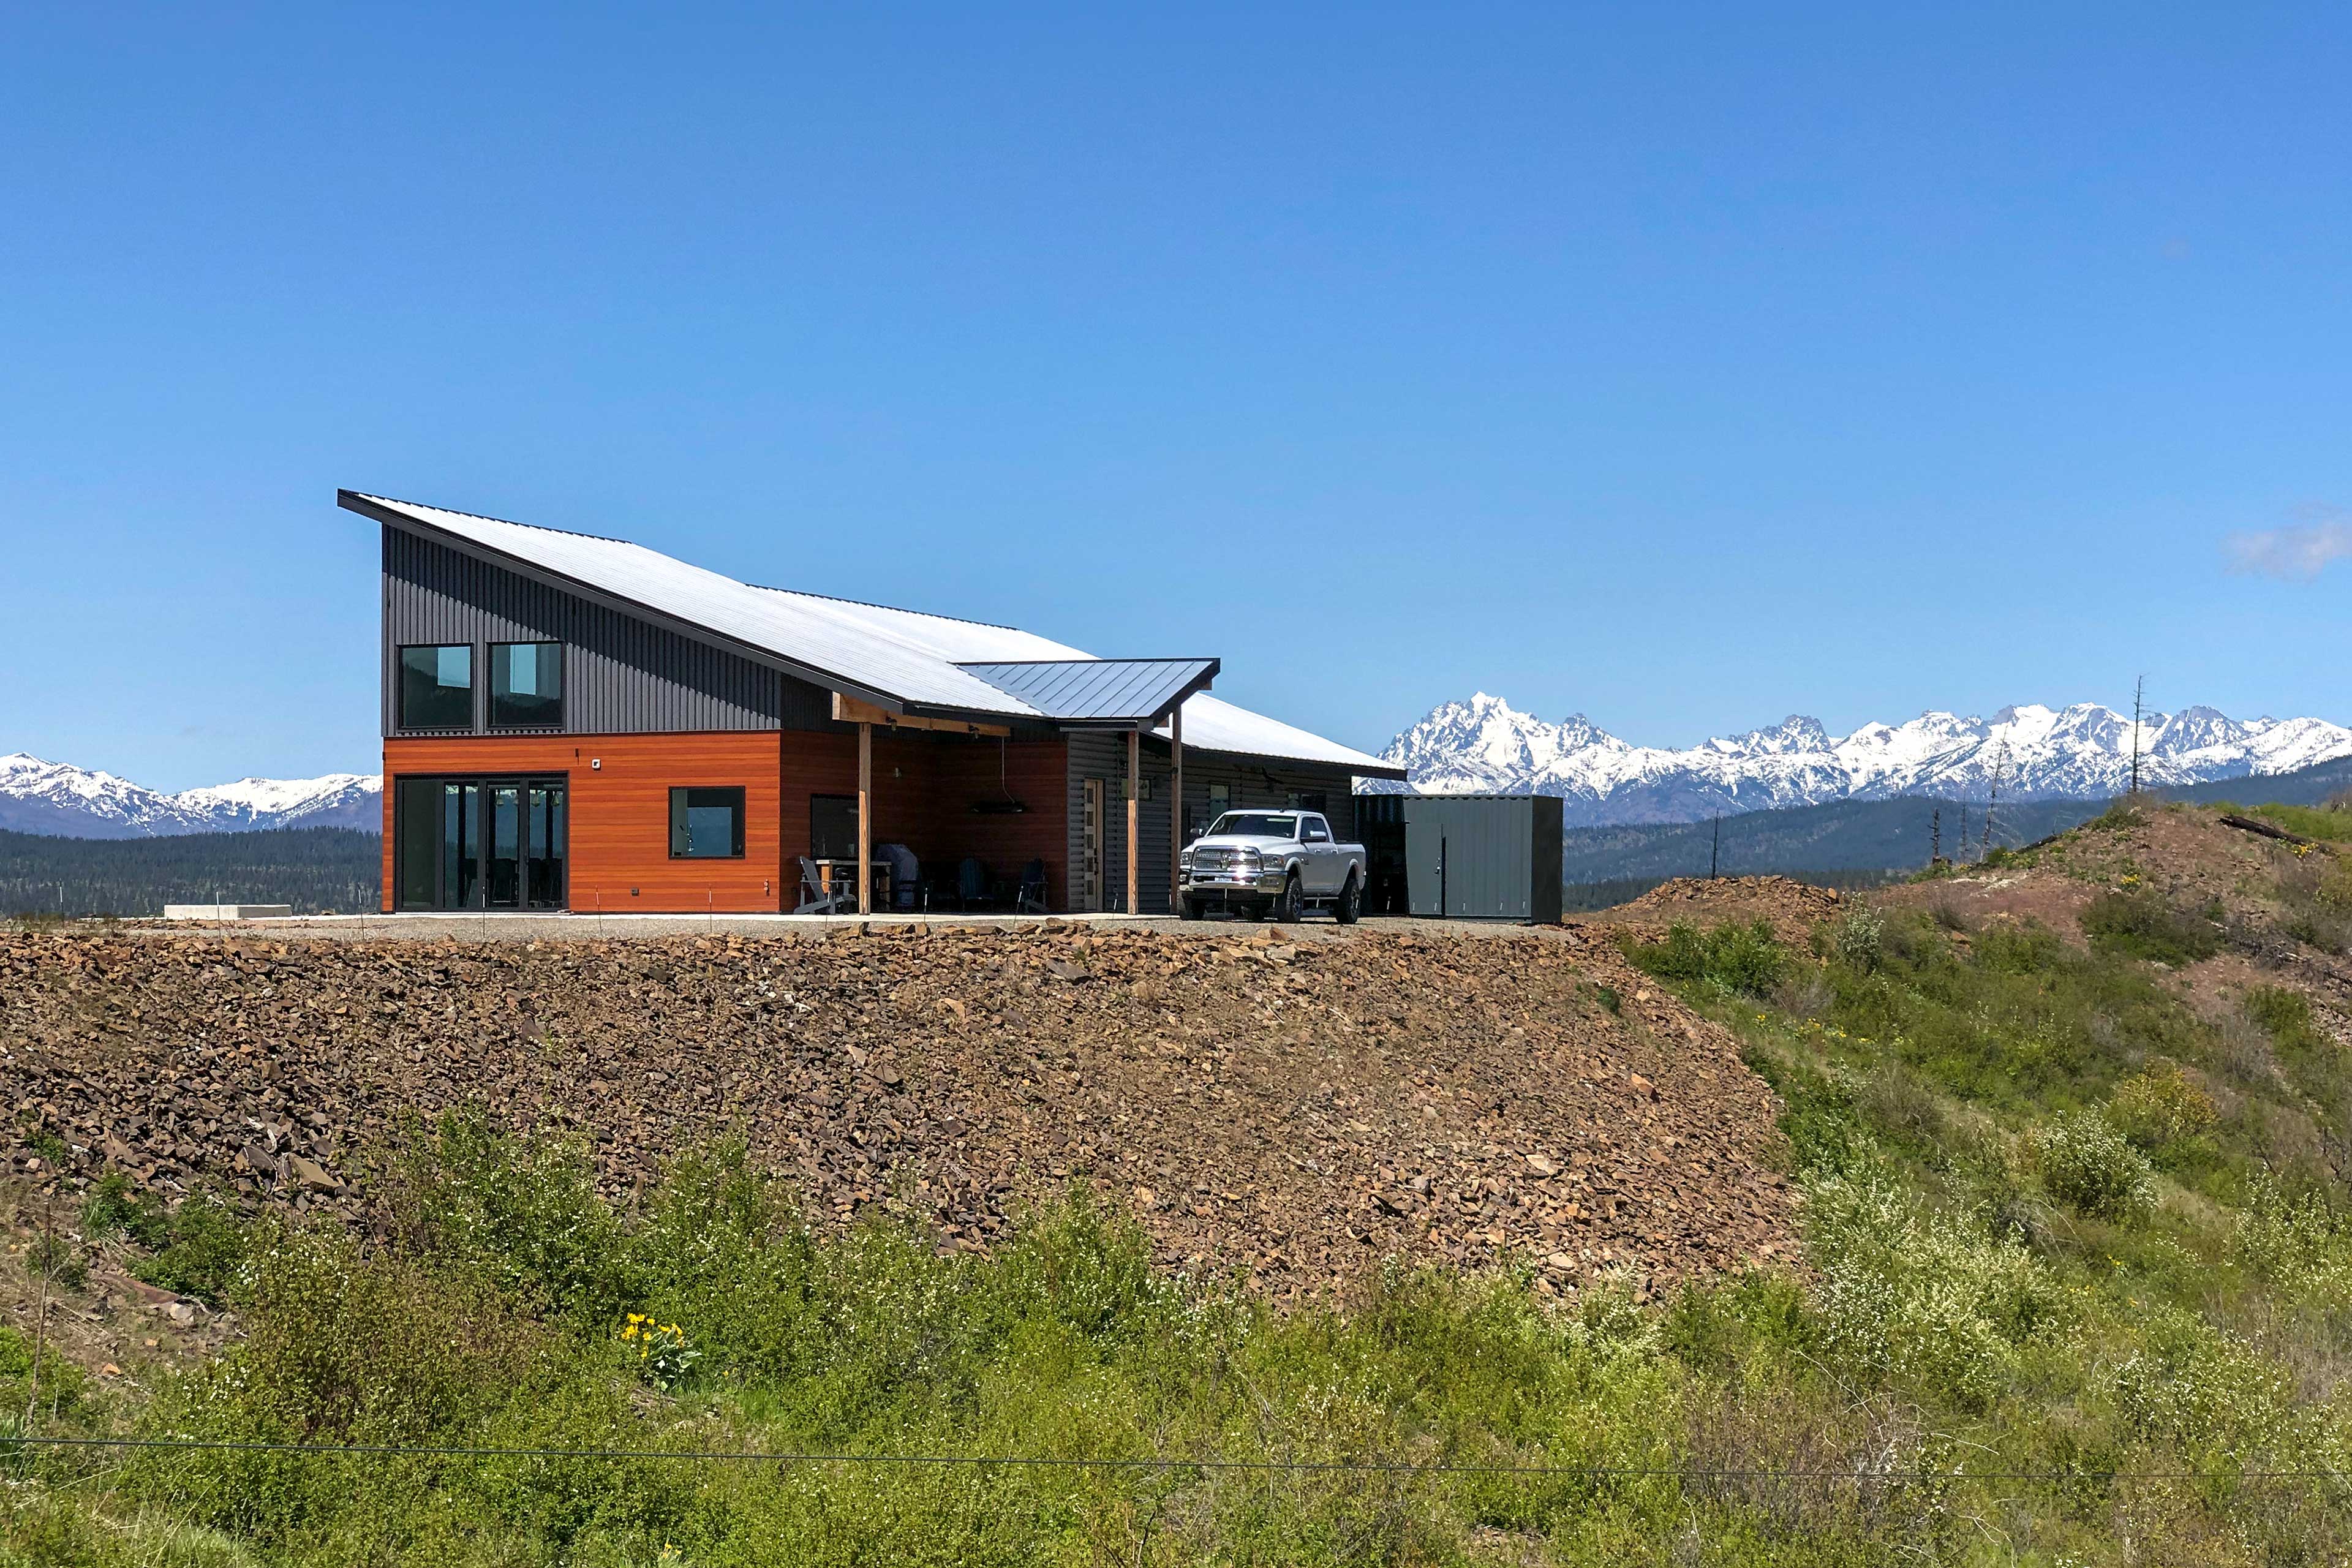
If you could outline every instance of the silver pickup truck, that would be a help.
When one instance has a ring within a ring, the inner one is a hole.
[[[1232,810],[1222,815],[1204,835],[1182,850],[1180,859],[1181,914],[1190,921],[1219,908],[1250,918],[1293,921],[1310,909],[1328,909],[1342,925],[1356,923],[1367,871],[1364,846],[1337,841],[1323,814],[1303,810]]]

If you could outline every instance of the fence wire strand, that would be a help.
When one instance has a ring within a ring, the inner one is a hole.
[[[2190,1469],[2113,1471],[1817,1470],[1360,1460],[1223,1459],[1174,1457],[913,1454],[744,1450],[611,1449],[390,1444],[324,1445],[236,1439],[0,1436],[0,1452],[10,1447],[97,1449],[258,1452],[311,1456],[520,1458],[798,1465],[835,1464],[1082,1469],[1132,1469],[1273,1473],[1354,1473],[1392,1475],[1472,1475],[1580,1479],[1677,1479],[1692,1480],[1826,1480],[1898,1483],[1974,1481],[2138,1483],[2172,1481],[2345,1480],[2346,1473],[2325,1469],[2217,1471]]]

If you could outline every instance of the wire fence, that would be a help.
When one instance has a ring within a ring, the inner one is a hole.
[[[415,1444],[320,1444],[191,1437],[62,1436],[0,1435],[0,1454],[11,1447],[120,1450],[173,1450],[282,1453],[320,1457],[416,1457],[806,1465],[829,1464],[1060,1469],[1190,1470],[1218,1473],[1350,1473],[1394,1476],[1477,1475],[1563,1479],[1812,1480],[1897,1484],[1956,1482],[2138,1484],[2268,1481],[2347,1481],[2347,1473],[2324,1468],[2276,1469],[2001,1470],[1829,1468],[1812,1469],[1489,1462],[1323,1459],[1238,1459],[1171,1456],[1073,1456],[500,1447]]]

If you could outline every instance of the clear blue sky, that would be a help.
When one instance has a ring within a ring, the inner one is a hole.
[[[1832,726],[2021,700],[2124,702],[2142,669],[2158,703],[2352,718],[2345,635],[2351,584],[2352,408],[2352,13],[2340,6],[1954,7],[1197,6],[724,8],[16,7],[0,46],[0,743],[172,785],[375,765],[373,531],[331,505],[337,485],[631,538],[746,578],[1020,624],[1105,654],[1218,653],[1222,694],[1372,749],[1437,701],[1483,688],[1551,718],[1577,709],[1632,740],[1675,744],[1809,710]]]

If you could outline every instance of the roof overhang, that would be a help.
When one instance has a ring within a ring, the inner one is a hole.
[[[1288,756],[1276,752],[1238,751],[1199,745],[1186,740],[1183,746],[1186,756],[1210,756],[1230,758],[1244,765],[1263,768],[1269,763],[1292,765],[1344,772],[1355,777],[1384,779],[1401,783],[1409,781],[1409,770],[1383,763],[1343,762],[1322,758]],[[1152,737],[1164,746],[1171,742],[1165,734]]]

